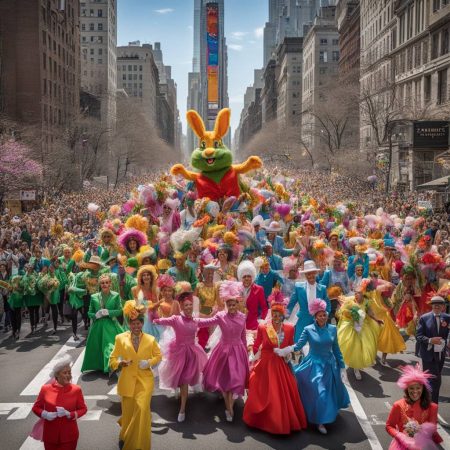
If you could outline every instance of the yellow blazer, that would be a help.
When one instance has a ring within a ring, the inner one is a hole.
[[[115,347],[110,355],[109,364],[112,370],[117,370],[121,360],[131,360],[131,365],[122,368],[119,378],[117,388],[118,395],[128,397],[133,397],[136,383],[138,379],[146,386],[150,386],[153,391],[153,374],[151,367],[159,363],[162,358],[161,352],[158,344],[153,336],[143,333],[137,354],[134,348],[131,339],[131,332],[128,331],[115,336]],[[139,360],[147,360],[151,366],[147,369],[139,369]]]

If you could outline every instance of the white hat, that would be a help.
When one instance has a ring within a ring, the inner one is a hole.
[[[251,224],[253,226],[260,225],[261,227],[264,223],[264,220],[262,216],[261,215],[257,215],[252,219]]]
[[[271,232],[278,232],[282,230],[281,226],[280,225],[277,221],[272,221],[268,227],[266,225],[265,230],[270,233]]]
[[[317,267],[314,261],[310,260],[306,261],[305,261],[303,270],[299,272],[301,273],[318,272],[320,271]]]
[[[248,275],[252,276],[252,280],[255,280],[256,276],[256,268],[252,261],[245,260],[247,261],[242,261],[239,265],[237,269],[237,276],[239,281],[242,281],[243,276]]]

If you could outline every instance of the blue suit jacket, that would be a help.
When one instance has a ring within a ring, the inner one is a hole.
[[[433,347],[428,351],[429,343],[429,339],[433,337],[440,337],[444,339],[446,344],[449,336],[450,315],[445,313],[441,313],[440,318],[441,323],[439,333],[437,331],[436,319],[433,313],[432,312],[422,315],[419,321],[416,333],[416,338],[419,343],[419,354],[424,361],[430,362],[436,359],[437,354],[433,351]],[[444,350],[441,354],[441,359],[445,357],[446,351],[444,347]]]
[[[295,336],[296,342],[299,340],[304,328],[309,325],[314,323],[314,317],[310,315],[308,308],[307,289],[306,282],[297,282],[287,308],[289,313],[290,314],[297,303],[299,305],[298,320],[295,329]],[[326,309],[329,314],[331,310],[331,304],[328,298],[326,285],[318,284],[316,286],[316,294],[317,298],[324,300],[327,305]]]

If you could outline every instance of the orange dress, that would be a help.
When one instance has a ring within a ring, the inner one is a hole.
[[[395,438],[399,432],[404,433],[404,427],[409,421],[414,420],[420,425],[426,422],[434,424],[437,424],[438,405],[432,402],[427,409],[423,410],[418,401],[411,405],[407,403],[405,399],[402,399],[395,402],[391,410],[386,423],[386,430],[391,436]],[[391,443],[390,449],[398,449],[403,447],[398,441],[398,439],[394,439]],[[441,437],[436,431],[432,437],[434,442],[437,443],[443,442]]]
[[[271,328],[269,332],[272,336],[274,331],[271,323],[259,325],[253,349],[255,353],[261,346],[261,359],[256,362],[250,375],[249,381],[248,396],[244,409],[243,420],[249,426],[260,429],[273,434],[286,434],[306,428],[307,424],[306,416],[301,401],[295,377],[285,360],[274,353],[274,348],[278,347],[283,348],[294,344],[294,327],[289,324],[282,324],[284,336],[279,346],[276,335],[270,339],[267,327]]]

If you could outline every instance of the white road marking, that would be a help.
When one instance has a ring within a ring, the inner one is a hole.
[[[393,406],[389,403],[391,402],[385,401],[384,403],[388,411],[391,411],[392,407]]]
[[[11,414],[7,419],[8,420],[22,420],[27,418],[31,411],[31,409],[33,405],[33,403],[24,403],[16,409],[16,411]]]
[[[108,395],[118,395],[117,392],[117,383],[108,393]]]
[[[60,349],[52,359],[51,361],[47,363],[28,385],[20,394],[22,396],[35,396],[39,394],[42,385],[46,384],[50,380],[50,376],[51,372],[56,360],[69,351],[75,349],[80,343],[83,339],[77,342],[73,340],[72,336]]]
[[[100,420],[101,414],[102,414],[102,410],[88,410],[86,414],[82,417],[81,416],[80,421],[96,421]]]
[[[22,445],[19,450],[44,450],[44,446],[43,442],[35,440],[35,439],[29,436],[28,436],[24,443]]]
[[[73,365],[71,370],[72,376],[72,383],[76,385],[81,375],[81,369],[84,357],[85,352],[85,348],[84,348]]]
[[[369,444],[373,450],[383,450],[383,448],[377,437],[369,420],[355,392],[346,378],[345,382],[349,395],[352,407],[356,417],[363,431],[367,437]]]

